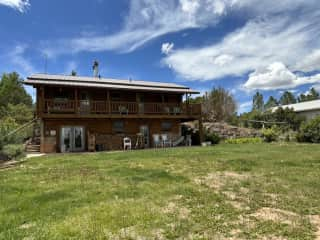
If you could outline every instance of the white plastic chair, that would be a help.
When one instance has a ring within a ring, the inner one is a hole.
[[[171,140],[169,139],[167,134],[162,134],[161,137],[162,142],[163,146],[163,147],[167,147],[167,146],[171,147]]]
[[[155,147],[158,148],[156,147],[161,147],[161,143],[159,134],[153,134],[153,142]]]
[[[131,140],[129,137],[127,137],[123,138],[124,151],[125,150],[131,150],[132,147]]]

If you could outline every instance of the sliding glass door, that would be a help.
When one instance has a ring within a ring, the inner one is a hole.
[[[84,151],[85,149],[85,137],[84,127],[62,127],[61,132],[61,140],[60,142],[61,152],[75,152]]]

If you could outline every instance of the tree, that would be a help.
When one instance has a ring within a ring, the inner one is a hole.
[[[281,97],[280,100],[280,104],[283,105],[293,104],[297,102],[296,99],[292,93],[288,91],[285,91]]]
[[[71,71],[71,76],[77,76],[77,72],[74,70]]]
[[[0,86],[0,107],[6,107],[9,103],[15,105],[22,103],[29,107],[32,107],[32,99],[31,97],[26,91],[22,85],[22,80],[16,72],[15,72],[7,74],[3,74],[1,79]]]
[[[33,116],[33,109],[21,103],[16,105],[13,105],[9,103],[7,108],[5,116],[13,118],[17,124],[22,125],[32,120]]]
[[[278,106],[278,101],[272,96],[270,96],[267,102],[264,107],[265,110],[267,110],[274,107]]]
[[[195,98],[190,98],[189,101],[189,103],[194,104],[199,104],[203,103],[204,96],[199,96]]]
[[[264,109],[264,104],[263,95],[258,92],[256,92],[256,93],[253,97],[253,110],[262,112]]]
[[[211,92],[204,97],[203,104],[204,118],[205,116],[206,120],[213,121],[228,121],[235,114],[237,107],[236,101],[235,100],[233,96],[226,90],[220,87],[221,88],[213,88]]]
[[[300,96],[298,98],[298,102],[302,102],[315,100],[319,99],[319,93],[313,88],[311,88],[309,92],[306,94],[300,94]]]

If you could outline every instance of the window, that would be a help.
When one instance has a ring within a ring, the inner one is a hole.
[[[162,122],[161,125],[161,130],[164,131],[171,131],[172,127],[172,123],[170,122]]]
[[[120,120],[116,121],[113,121],[112,128],[113,132],[118,133],[123,133],[124,131],[124,122]]]
[[[121,96],[119,92],[112,92],[111,95],[111,101],[120,101],[121,100]]]

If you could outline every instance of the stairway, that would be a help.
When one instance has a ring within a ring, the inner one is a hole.
[[[40,153],[40,145],[39,145],[30,144],[26,145],[26,152],[29,153]]]
[[[38,120],[33,126],[33,137],[26,142],[25,149],[27,153],[40,153],[40,128]]]

